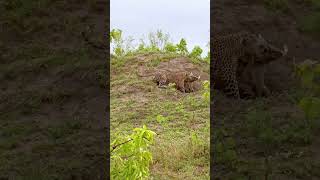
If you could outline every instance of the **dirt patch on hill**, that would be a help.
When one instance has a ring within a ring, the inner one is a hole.
[[[183,57],[178,57],[180,58],[173,58],[169,60],[161,62],[153,67],[149,67],[145,64],[141,64],[138,66],[137,73],[141,78],[151,80],[153,79],[156,73],[160,73],[167,74],[171,73],[172,74],[180,72],[188,72],[200,77],[199,80],[194,81],[188,84],[194,90],[192,91],[196,91],[200,89],[203,81],[208,80],[210,79],[210,75],[202,70],[195,64],[191,62],[191,59]]]

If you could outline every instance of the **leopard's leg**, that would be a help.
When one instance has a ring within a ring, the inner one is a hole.
[[[184,94],[186,91],[185,86],[185,82],[183,81],[181,81],[181,90]]]
[[[251,74],[253,81],[253,82],[255,86],[256,92],[259,97],[265,96],[269,96],[270,95],[270,91],[269,90],[265,85],[264,81],[265,67],[264,65],[255,65],[253,69],[252,70],[252,74]]]
[[[241,64],[240,67],[240,69],[238,69],[238,75],[237,73],[239,88],[241,98],[242,97],[249,98],[253,98],[255,95],[254,88],[254,84],[253,86],[251,75],[252,65],[252,61],[246,61],[249,63],[245,64]]]
[[[216,76],[215,77],[216,81],[215,83],[219,84],[220,87],[219,87],[226,95],[230,97],[230,96],[235,98],[240,99],[239,89],[238,85],[237,76],[237,59],[233,57],[228,57],[231,59],[225,59],[223,60],[218,72],[216,72]]]
[[[238,57],[232,57],[232,61],[230,61],[234,63],[230,64],[231,66],[230,70],[232,71],[227,74],[229,74],[229,78],[228,87],[231,91],[232,96],[237,99],[240,99],[239,85],[237,75],[238,61]]]
[[[184,89],[183,88],[182,81],[178,80],[174,83],[176,84],[176,89],[182,92],[183,92]]]
[[[243,98],[253,98],[255,95],[254,91],[251,85],[251,84],[239,82],[239,89],[240,97]]]
[[[191,88],[191,83],[189,82],[185,82],[184,87],[185,85],[185,91],[186,93],[190,93],[192,91]]]
[[[158,83],[158,87],[161,88],[167,88],[168,83],[166,78],[161,78]]]
[[[229,77],[230,78],[225,78],[226,85],[223,90],[227,96],[229,96],[233,97],[237,99],[240,99],[240,95],[239,91],[238,82],[236,78],[236,76],[231,74]]]

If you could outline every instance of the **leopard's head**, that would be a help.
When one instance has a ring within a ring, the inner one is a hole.
[[[245,55],[253,57],[255,61],[255,63],[261,64],[265,64],[278,59],[284,56],[286,56],[288,49],[286,45],[285,44],[283,50],[280,49],[267,42],[260,34],[258,35],[250,34],[252,35],[245,36],[242,40],[241,38],[241,42],[245,50]]]
[[[198,76],[195,75],[191,72],[187,74],[187,78],[186,81],[189,82],[193,82],[200,79],[200,75]]]

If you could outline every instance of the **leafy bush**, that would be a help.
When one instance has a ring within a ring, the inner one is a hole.
[[[165,52],[172,53],[176,53],[177,51],[177,46],[176,46],[172,43],[168,42],[165,46],[164,48]]]
[[[210,51],[208,51],[207,55],[204,59],[204,61],[208,63],[209,65],[210,63]]]
[[[119,29],[113,29],[110,33],[110,40],[111,42],[114,41],[117,43],[120,43],[122,38],[122,31]]]
[[[188,53],[187,47],[187,43],[185,39],[183,38],[182,38],[179,43],[179,44],[176,45],[179,53],[183,55],[187,55]]]
[[[110,33],[110,42],[115,44],[115,46],[113,50],[115,54],[115,55],[120,56],[124,54],[123,43],[122,35],[122,31],[119,29],[113,29]]]
[[[143,179],[149,177],[149,166],[152,160],[152,155],[149,149],[150,144],[154,143],[154,137],[155,133],[152,131],[147,129],[147,128],[144,124],[143,128],[134,128],[134,133],[129,136],[118,136],[111,144],[111,150],[110,148],[111,156],[111,179],[120,179],[118,180],[127,179]]]
[[[201,55],[203,51],[200,46],[195,46],[192,51],[191,50],[190,57],[191,57],[195,59],[201,59]]]
[[[202,96],[206,103],[207,102],[209,105],[210,101],[210,82],[209,81],[205,81],[204,80],[203,85],[204,92]]]

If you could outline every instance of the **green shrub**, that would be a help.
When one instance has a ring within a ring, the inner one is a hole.
[[[110,33],[110,43],[114,43],[114,45],[113,52],[114,52],[116,56],[120,56],[124,55],[125,52],[123,46],[124,40],[123,42],[122,35],[122,31],[119,29],[113,29]]]
[[[188,53],[187,47],[187,43],[185,39],[183,38],[182,38],[179,43],[179,44],[176,45],[179,53],[183,55],[187,55]]]
[[[164,48],[165,52],[174,53],[178,52],[177,51],[177,46],[175,46],[172,42],[171,44],[170,42],[166,44]]]
[[[190,55],[191,58],[197,59],[201,59],[201,55],[203,51],[200,46],[195,46],[191,52]]]
[[[118,43],[121,42],[122,36],[122,31],[119,29],[113,29],[110,33],[110,40],[111,42],[114,41],[117,43],[118,41]]]
[[[149,150],[149,146],[154,142],[154,138],[155,132],[148,130],[146,126],[143,126],[143,128],[134,128],[134,133],[129,136],[118,136],[111,144],[110,153],[111,151],[111,179],[117,179],[121,180],[126,179],[144,179],[149,177],[149,166],[152,160],[152,155]]]
[[[208,51],[207,55],[204,59],[204,61],[208,63],[209,65],[210,63],[210,51]]]
[[[203,92],[202,96],[206,103],[210,105],[210,81],[204,81],[203,84],[204,94]]]

